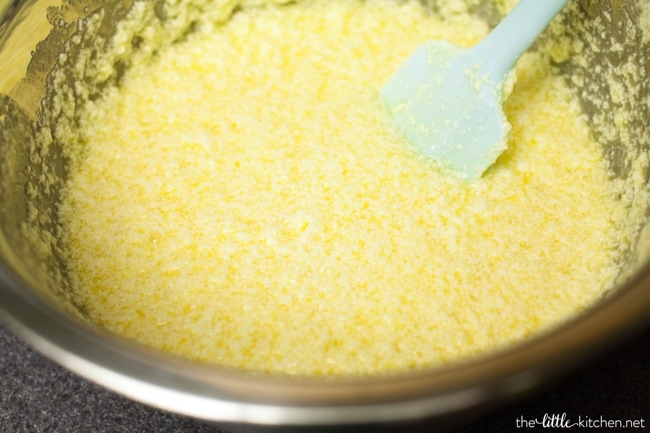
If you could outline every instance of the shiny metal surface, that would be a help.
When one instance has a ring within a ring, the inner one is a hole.
[[[38,120],[47,80],[63,44],[78,31],[77,18],[88,16],[110,3],[101,31],[110,35],[116,22],[130,9],[132,2],[80,1],[67,3],[64,8],[52,9],[50,0],[0,1],[0,179],[0,255],[0,316],[38,349],[72,371],[131,398],[164,409],[210,421],[272,425],[312,426],[413,421],[427,417],[439,418],[442,427],[453,419],[491,406],[519,394],[572,367],[629,332],[648,324],[650,313],[650,279],[648,230],[642,230],[626,250],[620,288],[598,305],[562,327],[501,352],[443,370],[421,371],[381,378],[335,379],[295,379],[248,374],[228,369],[207,366],[144,350],[100,331],[85,321],[67,294],[65,266],[54,251],[43,251],[40,242],[25,238],[20,228],[36,215],[50,215],[56,207],[58,188],[65,179],[66,163],[54,144],[46,161],[29,160],[29,150],[40,127]],[[646,229],[648,210],[645,206],[650,170],[638,160],[650,152],[649,108],[650,30],[640,17],[650,15],[646,1],[579,1],[574,1],[560,19],[573,24],[564,28],[571,40],[583,42],[584,58],[558,59],[557,65],[578,94],[616,177],[625,180],[642,171],[643,185],[631,183],[630,215],[645,215],[642,226]],[[27,182],[38,184],[42,161],[61,179],[53,186],[36,192],[36,200],[28,199]],[[488,2],[469,1],[473,9],[495,24],[500,16]],[[51,232],[57,231],[52,219],[44,218],[42,224]],[[631,76],[642,79],[636,87],[629,86]],[[617,126],[606,130],[599,126],[604,123]],[[628,121],[616,123],[622,112]],[[120,79],[118,62],[114,79]]]

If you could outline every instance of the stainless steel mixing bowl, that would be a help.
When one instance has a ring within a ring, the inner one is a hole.
[[[560,327],[518,345],[457,366],[372,378],[304,379],[255,375],[216,366],[212,367],[145,350],[103,332],[87,322],[69,297],[65,264],[58,255],[56,212],[59,190],[66,176],[67,165],[53,132],[57,126],[43,121],[42,112],[54,110],[45,89],[59,86],[73,89],[75,77],[64,74],[55,79],[51,72],[72,59],[90,64],[115,32],[116,26],[139,2],[127,0],[75,0],[61,4],[56,0],[0,0],[0,267],[0,317],[47,356],[80,375],[131,398],[164,409],[210,421],[229,422],[244,426],[333,426],[379,423],[414,422],[428,417],[446,427],[530,389],[575,365],[625,334],[647,324],[650,313],[650,242],[648,218],[650,122],[650,7],[647,0],[574,0],[545,34],[540,43],[568,43],[573,55],[554,58],[557,66],[579,98],[612,169],[613,176],[628,186],[624,195],[631,223],[621,240],[624,245],[617,289],[583,314]],[[83,78],[96,92],[72,93],[79,103],[97,96],[102,87],[117,82],[130,59],[115,56],[112,72],[97,82],[98,73]],[[152,1],[151,23],[173,22],[184,4],[165,0]],[[489,1],[467,0],[471,10],[494,25],[502,16]],[[50,133],[54,136],[47,148],[39,147],[36,136]],[[148,24],[144,20],[140,29],[133,29],[132,44],[137,47],[143,40],[139,33]],[[178,30],[171,38],[181,38],[192,26]],[[34,229],[35,236],[26,236],[26,227]],[[439,2],[426,2],[434,9]]]

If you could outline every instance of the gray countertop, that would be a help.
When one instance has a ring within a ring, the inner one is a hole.
[[[229,431],[218,426],[210,426],[195,420],[163,412],[129,400],[88,382],[65,370],[36,352],[4,326],[0,326],[0,431],[7,433],[27,432],[140,433],[150,432],[163,433],[171,432],[216,433]],[[553,415],[566,413],[570,420],[588,417],[594,420],[642,420],[645,428],[631,428],[620,430],[601,428],[602,431],[650,431],[650,329],[624,342],[557,382],[457,431],[457,433],[531,431],[516,420],[542,419],[545,414]],[[596,431],[577,426],[568,431]],[[533,430],[559,431],[539,426]]]

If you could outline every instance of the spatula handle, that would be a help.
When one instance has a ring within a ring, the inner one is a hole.
[[[503,79],[514,66],[521,55],[525,52],[552,20],[568,2],[568,0],[520,0],[515,7],[483,41],[476,45],[473,49],[476,56],[485,62],[485,69],[492,74],[492,78],[496,81]]]

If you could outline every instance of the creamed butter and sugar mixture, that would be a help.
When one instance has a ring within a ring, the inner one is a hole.
[[[464,47],[475,44],[489,32],[486,25],[452,1],[444,20],[417,2],[334,0],[262,5],[238,9],[225,24],[194,33],[126,71],[121,83],[85,108],[74,140],[84,142],[66,187],[61,210],[67,256],[75,296],[89,318],[107,330],[150,347],[197,360],[250,370],[309,376],[375,374],[446,365],[515,343],[561,322],[592,305],[611,286],[615,274],[617,207],[605,162],[570,91],[541,52],[528,52],[518,63],[516,85],[504,108],[512,127],[507,151],[479,181],[465,182],[420,155],[393,129],[377,92],[418,45],[430,38],[444,38]]]

